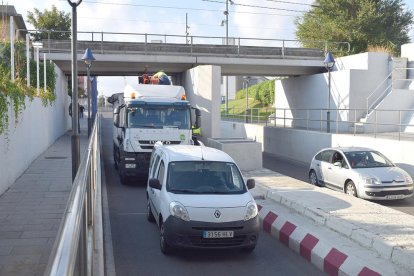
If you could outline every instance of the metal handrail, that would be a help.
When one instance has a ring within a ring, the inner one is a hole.
[[[83,157],[76,176],[73,182],[73,185],[63,217],[44,275],[92,275],[93,271],[98,271],[98,275],[103,268],[95,266],[92,262],[94,259],[94,250],[98,242],[95,236],[95,231],[101,231],[102,227],[100,220],[95,218],[101,207],[95,203],[100,203],[100,188],[101,184],[100,179],[100,163],[99,118],[94,123],[86,153]],[[103,254],[102,250],[98,250],[99,254]]]
[[[201,45],[204,43],[195,43],[196,38],[203,41],[214,39],[215,41],[226,39],[225,37],[215,36],[192,36],[154,33],[155,34],[126,32],[106,32],[84,31],[77,31],[78,35],[89,34],[92,41],[100,42],[101,44],[105,41],[103,36],[113,36],[115,35],[143,37],[142,42],[146,45],[152,42],[148,42],[148,37],[160,37],[164,38],[161,44],[167,44],[167,38],[173,38],[173,40],[170,39],[168,43],[173,43],[193,46],[194,45]],[[320,44],[321,46],[316,48],[326,51],[327,45],[337,45],[337,47],[344,45],[347,50],[344,52],[349,53],[350,51],[350,43],[345,41],[341,42],[334,42],[318,40],[311,41],[311,40],[303,41],[288,39],[254,38],[252,37],[232,37],[228,38],[235,41],[234,45],[222,45],[229,48],[234,47],[239,52],[241,46],[250,46],[245,43],[243,45],[242,41],[255,41],[257,45],[261,42],[276,42],[280,43],[282,49],[282,53],[285,53],[286,45],[287,43],[300,44]],[[33,30],[19,29],[18,32],[22,31],[32,33],[48,33],[48,41],[50,41],[50,33],[70,33],[70,31],[42,30]],[[177,38],[180,39],[185,43],[177,43],[173,41]],[[101,40],[95,40],[95,34],[99,34]],[[211,44],[207,43],[206,45],[218,45],[217,43]],[[191,44],[187,44],[188,39],[190,38]],[[335,53],[336,49],[329,49]]]
[[[383,85],[391,76],[396,70],[403,70],[407,71],[410,70],[414,70],[414,68],[396,67],[397,68],[393,68],[393,69],[379,85],[367,96],[366,101],[366,114],[370,114],[372,107],[374,107],[377,102],[393,88],[393,82],[396,81],[414,81],[414,79],[394,79],[392,80],[390,85],[389,85],[383,90],[381,94],[376,97],[370,104],[370,98],[374,96],[380,87],[384,86]]]
[[[331,113],[336,115],[331,117],[330,123],[334,123],[335,128],[332,128],[332,133],[347,133],[356,135],[357,133],[372,134],[376,137],[379,135],[389,135],[398,134],[398,139],[401,139],[402,133],[406,136],[414,137],[414,124],[406,123],[403,122],[404,118],[410,118],[414,113],[414,109],[406,109],[394,110],[388,109],[374,110],[373,121],[359,122],[359,114],[363,114],[366,109],[330,109]],[[227,110],[222,106],[221,113],[221,119],[239,122],[245,122],[255,124],[262,124],[266,126],[289,128],[294,128],[325,132],[327,123],[326,115],[328,109],[312,109],[300,108],[296,109],[284,108],[249,108],[246,112],[246,108],[230,108]],[[358,128],[366,128],[366,131],[359,132]],[[389,131],[383,130],[390,128],[395,131]],[[404,128],[409,128],[409,131],[403,131]],[[394,121],[389,120],[394,116]]]
[[[366,101],[366,114],[369,114],[369,111],[371,107],[369,104],[369,100],[385,82],[389,79],[393,72],[392,70],[386,77],[383,81],[381,81],[373,91],[367,96]],[[391,86],[387,86],[387,88],[382,92],[389,90],[387,89]],[[383,95],[384,93],[380,94]]]

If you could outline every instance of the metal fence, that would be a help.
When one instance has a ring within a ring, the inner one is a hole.
[[[76,176],[73,182],[73,185],[63,217],[46,270],[44,275],[93,275],[103,275],[102,219],[101,198],[101,176],[99,119],[97,119],[92,130],[87,150],[82,159]]]
[[[330,132],[340,134],[368,135],[376,137],[386,137],[400,140],[403,139],[414,139],[414,109],[390,110],[373,110],[368,118],[363,118],[366,114],[366,109],[330,109]],[[327,118],[328,109],[301,109],[279,108],[251,108],[247,109],[239,108],[228,108],[228,111],[223,107],[221,110],[221,119],[226,120],[257,124],[263,124],[267,126],[289,128],[303,129],[315,131],[326,132],[328,123]]]

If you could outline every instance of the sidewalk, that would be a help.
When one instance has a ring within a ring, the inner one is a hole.
[[[52,249],[72,185],[71,136],[73,132],[69,131],[62,136],[32,163],[29,167],[4,194],[0,195],[0,275],[4,276],[29,275],[43,275]],[[80,140],[81,156],[87,146],[87,119],[85,116],[80,122],[81,131]]]
[[[390,208],[365,200],[355,198],[343,193],[324,188],[317,187],[266,169],[244,172],[245,178],[254,178],[256,182],[256,188],[252,192],[261,208],[260,212],[264,230],[268,232],[302,255],[302,250],[307,251],[308,260],[329,274],[333,271],[339,272],[343,275],[414,275],[414,217]],[[334,264],[328,264],[332,259]]]

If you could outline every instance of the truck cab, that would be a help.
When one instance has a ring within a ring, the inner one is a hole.
[[[199,110],[195,111],[196,119],[192,114],[192,109],[188,100],[186,100],[184,88],[180,86],[168,85],[146,85],[140,84],[135,87],[127,86],[123,93],[114,94],[111,100],[114,106],[113,150],[115,166],[118,170],[122,183],[126,182],[128,178],[135,177],[146,177],[148,173],[149,161],[152,149],[156,141],[161,141],[165,144],[171,144],[175,145],[184,144],[194,144],[192,136],[192,126],[199,127]]]

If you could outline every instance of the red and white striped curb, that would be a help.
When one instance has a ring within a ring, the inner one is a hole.
[[[382,274],[362,264],[355,258],[329,245],[325,244],[321,238],[314,234],[309,233],[300,227],[280,216],[276,213],[258,204],[260,220],[263,231],[267,232],[291,249],[329,275],[347,275],[370,276],[377,276]]]

